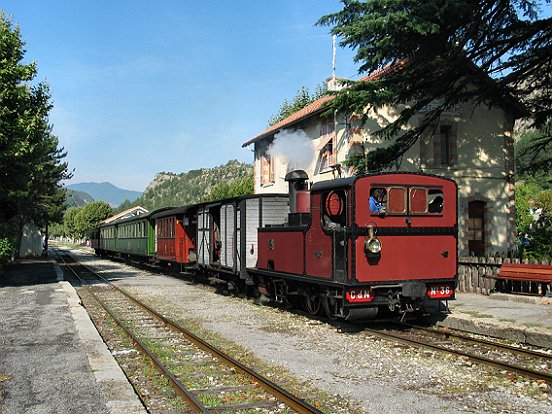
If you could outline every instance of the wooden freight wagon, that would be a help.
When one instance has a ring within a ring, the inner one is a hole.
[[[289,211],[289,199],[288,195],[272,194],[233,198],[212,203],[208,203],[198,206],[197,215],[198,219],[197,236],[198,266],[206,272],[219,272],[218,278],[222,275],[239,275],[241,280],[249,280],[247,268],[255,267],[257,263],[258,243],[258,228],[273,225],[281,225],[286,221]]]

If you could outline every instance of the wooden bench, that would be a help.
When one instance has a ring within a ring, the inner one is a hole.
[[[513,286],[513,282],[529,282],[529,293],[533,293],[543,295],[552,296],[551,283],[552,285],[552,265],[524,264],[514,264],[506,263],[501,265],[498,275],[485,276],[490,279],[494,279],[498,281],[496,288],[502,290],[512,291]]]

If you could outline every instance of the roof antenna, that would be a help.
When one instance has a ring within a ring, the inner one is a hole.
[[[332,37],[332,79],[335,86],[336,76],[336,36],[335,33]]]

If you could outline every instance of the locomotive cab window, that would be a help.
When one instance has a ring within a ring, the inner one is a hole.
[[[371,214],[382,214],[386,213],[387,193],[386,188],[382,187],[374,187],[370,189],[369,207]]]
[[[387,210],[387,214],[405,214],[407,210],[406,191],[405,187],[391,187],[388,191]]]
[[[442,214],[444,201],[443,192],[441,189],[431,189],[415,187],[410,189],[410,214]]]
[[[442,190],[437,190],[430,189],[428,192],[428,213],[435,214],[440,214],[443,212],[444,198]]]
[[[424,188],[420,188],[414,187],[410,189],[410,214],[423,214],[427,212],[427,190]]]
[[[323,195],[322,200],[322,220],[324,228],[330,229],[331,228],[345,227],[347,222],[346,216],[346,201],[347,199],[345,190],[333,190]]]

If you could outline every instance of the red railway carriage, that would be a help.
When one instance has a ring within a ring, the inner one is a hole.
[[[155,257],[157,261],[168,263],[176,263],[180,264],[184,267],[193,266],[196,262],[197,207],[192,206],[177,208],[163,211],[152,215],[151,219],[155,221],[156,250]]]
[[[256,269],[259,278],[260,292],[273,298],[301,297],[308,311],[316,314],[322,307],[328,316],[353,319],[371,317],[383,310],[402,312],[429,310],[438,306],[441,299],[453,299],[457,272],[457,187],[454,181],[426,174],[408,173],[391,173],[360,176],[317,183],[308,192],[306,172],[296,171],[285,176],[290,185],[290,213],[287,225],[260,228],[258,261]]]

